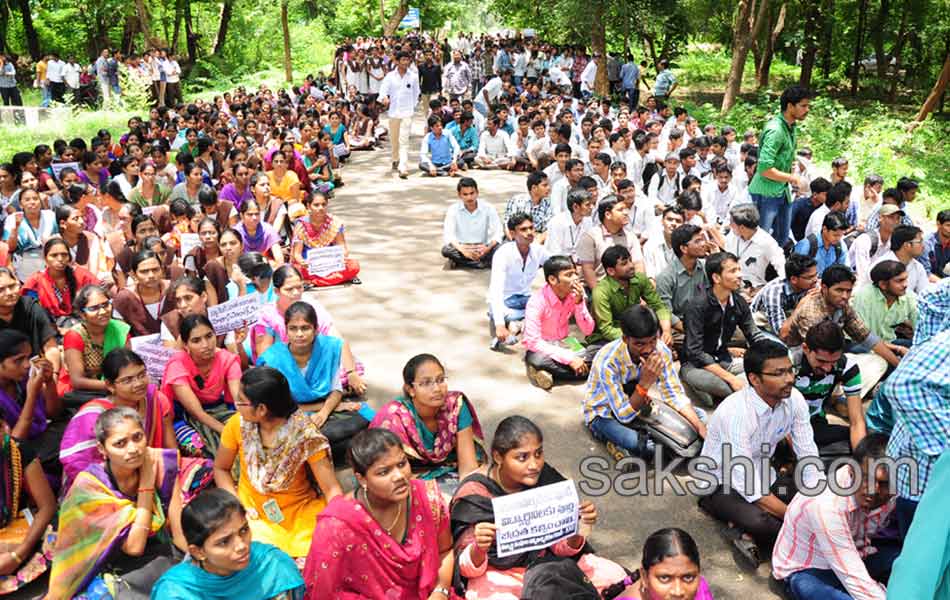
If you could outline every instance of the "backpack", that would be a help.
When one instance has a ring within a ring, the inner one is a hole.
[[[806,237],[809,243],[808,256],[812,258],[816,257],[819,246],[820,245],[816,234],[811,234]],[[843,252],[839,243],[834,246],[835,254],[835,264],[842,264]],[[874,240],[872,239],[873,248],[871,256],[876,250],[877,244],[873,244]]]

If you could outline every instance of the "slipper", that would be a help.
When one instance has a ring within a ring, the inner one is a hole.
[[[730,542],[733,547],[744,560],[747,566],[753,570],[757,569],[762,560],[759,553],[759,549],[755,542],[744,538],[741,530],[735,527],[724,526],[720,528],[720,533]]]

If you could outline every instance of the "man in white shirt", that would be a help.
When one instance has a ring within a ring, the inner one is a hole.
[[[516,213],[510,217],[506,225],[513,241],[502,245],[494,254],[487,298],[489,306],[489,323],[492,339],[490,345],[491,350],[499,350],[502,345],[512,345],[517,342],[516,334],[521,330],[527,304],[531,294],[531,285],[537,273],[549,255],[542,245],[533,243],[535,235],[534,226],[530,216],[524,213]]]
[[[493,257],[501,242],[503,233],[500,219],[496,210],[489,204],[479,200],[477,182],[471,178],[465,177],[460,179],[457,188],[459,200],[448,208],[443,222],[443,242],[442,255],[447,258],[447,268],[462,267],[483,269],[491,267]]]
[[[680,160],[678,154],[671,153],[666,156],[663,169],[657,171],[651,179],[648,188],[648,196],[656,208],[662,210],[663,207],[674,204],[676,197],[681,192],[681,183],[683,176],[679,171]]]
[[[169,55],[167,59],[162,66],[166,77],[166,87],[165,96],[168,103],[173,107],[182,101],[182,97],[180,85],[181,68],[177,60],[177,56]]]
[[[79,88],[80,82],[80,77],[82,69],[71,56],[64,67],[64,81],[69,90],[74,93]]]
[[[890,238],[890,246],[891,250],[872,263],[871,267],[885,260],[895,260],[904,264],[907,269],[908,277],[907,291],[920,295],[930,284],[926,270],[917,259],[924,251],[922,230],[914,226],[901,225],[896,228]]]
[[[758,548],[750,551],[747,545],[737,545],[749,559],[768,557],[780,529],[789,502],[797,491],[792,476],[779,477],[769,463],[779,442],[789,437],[797,459],[817,459],[818,455],[806,400],[794,386],[796,372],[785,344],[767,339],[753,343],[744,356],[744,370],[750,383],[724,399],[707,423],[707,433],[701,456],[715,464],[712,468],[699,467],[705,473],[701,480],[709,483],[708,474],[714,481],[715,488],[702,491],[699,506],[717,520],[734,524],[738,530],[752,537]],[[813,462],[801,471],[802,482],[812,490],[824,476]],[[730,471],[723,468],[726,463],[732,464]],[[761,472],[764,465],[768,472]]]
[[[595,54],[585,67],[580,76],[580,87],[582,96],[586,98],[590,96],[594,93],[594,89],[597,72],[597,64],[601,59],[600,54]]]
[[[567,202],[569,193],[578,183],[584,175],[584,165],[579,159],[569,159],[565,165],[565,169],[567,176],[559,179],[551,187],[550,198],[552,213],[555,215],[562,213],[570,213]]]
[[[850,185],[843,182],[838,182],[828,191],[824,205],[817,208],[810,217],[805,229],[805,238],[812,234],[819,235],[824,221],[825,216],[831,212],[839,212],[843,214],[847,213],[850,202]]]
[[[671,235],[674,230],[685,222],[681,209],[675,205],[671,205],[664,208],[661,218],[663,230],[662,235],[652,234],[643,246],[643,253],[646,275],[655,282],[657,276],[672,262],[676,259],[671,243]]]
[[[392,145],[392,168],[399,171],[399,177],[405,179],[408,175],[408,152],[412,119],[420,94],[418,74],[410,69],[411,57],[406,52],[397,52],[397,68],[389,72],[383,80],[380,89],[378,100],[384,107],[388,108],[389,132]]]
[[[51,99],[56,102],[64,102],[65,86],[64,79],[66,63],[60,59],[57,53],[53,52],[47,62],[47,70],[46,75],[50,90]]]
[[[558,255],[564,255],[576,260],[576,251],[577,245],[583,233],[593,225],[590,217],[593,209],[592,197],[585,189],[572,189],[567,197],[567,210],[556,214],[547,224],[547,238],[545,242],[545,248],[551,256]]]
[[[488,120],[486,129],[482,133],[479,139],[479,146],[475,161],[477,167],[483,169],[499,169],[510,170],[515,164],[515,149],[508,134],[500,128],[501,122],[498,116],[492,115]]]
[[[855,239],[849,251],[851,256],[851,263],[854,267],[858,287],[870,282],[870,273],[871,265],[877,262],[890,252],[890,239],[893,232],[900,223],[905,213],[895,204],[884,204],[880,210],[879,227],[878,231],[867,231]]]
[[[725,239],[725,251],[730,252],[736,256],[741,270],[743,282],[743,295],[750,301],[757,291],[766,284],[766,270],[770,265],[780,278],[784,278],[785,255],[783,251],[771,235],[759,226],[759,211],[753,203],[743,203],[730,208],[730,230]]]
[[[732,206],[738,204],[736,188],[731,185],[732,172],[727,165],[722,165],[715,171],[715,180],[703,184],[701,191],[703,213],[708,221],[721,225],[727,225],[729,221],[729,211]]]
[[[543,171],[548,177],[549,184],[553,186],[562,179],[566,177],[566,169],[567,161],[572,158],[572,149],[567,143],[558,143],[555,147],[554,154],[556,160],[546,167]]]
[[[499,75],[491,78],[478,92],[473,99],[475,110],[486,117],[490,114],[491,108],[498,100],[503,92],[505,83],[510,80],[511,74],[507,70]]]

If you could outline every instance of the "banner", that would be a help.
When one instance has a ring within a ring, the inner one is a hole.
[[[342,246],[327,246],[329,247],[309,249],[307,253],[308,273],[324,277],[330,274],[344,270],[345,266],[344,259],[344,250]]]
[[[254,292],[208,308],[208,316],[217,335],[222,335],[240,329],[245,326],[253,325],[257,320],[261,305],[260,293]]]
[[[419,8],[415,7],[410,7],[407,13],[400,22],[398,28],[401,29],[409,28],[413,29],[417,29],[421,28],[421,21]]]
[[[166,364],[169,360],[178,350],[164,346],[161,341],[160,334],[153,334],[144,336],[134,337],[130,339],[131,349],[142,358],[145,363],[147,372],[151,382],[156,385],[160,385],[162,380]]]
[[[189,254],[192,249],[201,245],[200,239],[198,233],[182,233],[180,236],[180,241],[181,247],[180,256],[183,258]]]
[[[578,531],[579,519],[579,502],[574,482],[569,480],[556,483],[513,494],[492,498],[492,504],[495,518],[497,554],[500,558],[527,551],[545,548],[561,540],[575,535]]]

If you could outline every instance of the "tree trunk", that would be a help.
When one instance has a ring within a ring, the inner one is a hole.
[[[125,16],[123,28],[122,39],[119,47],[123,53],[130,54],[132,50],[133,42],[133,37],[138,29],[134,15],[129,14]]]
[[[752,44],[752,40],[760,33],[769,9],[769,0],[758,0],[758,7],[755,6],[755,0],[740,0],[737,12],[734,28],[734,39],[732,49],[732,61],[721,109],[723,114],[729,111],[735,103],[741,88],[742,79],[746,60]]]
[[[184,12],[184,0],[175,0],[175,13],[174,20],[173,37],[171,45],[172,52],[175,54],[179,54],[179,45],[181,25]]]
[[[288,84],[292,83],[293,78],[290,41],[290,37],[288,17],[288,8],[289,0],[281,0],[281,25],[283,36],[283,58],[285,75],[285,79]]]
[[[814,0],[802,0],[804,15],[804,37],[802,46],[801,65],[799,85],[806,87],[810,87],[817,54],[819,25],[821,21],[821,3]]]
[[[884,47],[884,32],[887,25],[887,21],[890,5],[889,0],[880,0],[880,4],[876,23],[871,32],[874,47],[877,66],[877,77],[883,80],[887,75],[887,67],[889,66],[885,58]]]
[[[386,24],[385,13],[385,0],[379,0],[379,4],[380,30],[381,33],[385,31]]]
[[[889,91],[890,100],[893,102],[896,97],[898,83],[900,79],[899,75],[901,67],[903,50],[907,33],[906,31],[909,11],[906,2],[904,8],[902,15],[894,50],[895,64],[895,71],[894,75],[891,79],[891,83]],[[950,47],[947,52],[950,53]],[[950,36],[947,40],[950,41]]]
[[[23,28],[29,54],[34,62],[38,61],[41,57],[40,46],[37,33],[33,24],[29,0],[17,0],[17,5],[22,17]]]
[[[939,76],[930,93],[913,120],[918,123],[924,120],[934,108],[942,94],[946,91],[947,87],[950,82],[950,53],[948,53],[945,59],[943,67]]]
[[[390,36],[394,35],[398,28],[399,24],[408,12],[409,6],[409,0],[399,0],[399,4],[394,14],[390,18],[386,24],[384,31],[384,36]]]
[[[602,97],[609,97],[609,84],[607,76],[606,33],[604,17],[604,4],[601,0],[596,0],[591,7],[592,12],[591,33],[591,43],[592,53],[600,55],[597,65],[594,90],[596,94]]]
[[[191,0],[184,0],[184,17],[188,62],[193,65],[197,59],[197,35],[194,31],[192,21]]]
[[[219,17],[219,25],[212,49],[212,54],[218,55],[224,47],[233,10],[233,0],[224,0],[221,9]]]
[[[859,0],[859,11],[858,20],[856,28],[856,39],[855,44],[854,59],[852,67],[850,94],[853,97],[857,95],[860,72],[860,62],[863,51],[864,33],[867,17],[868,0]]]
[[[151,20],[144,0],[135,0],[135,7],[139,30],[143,36],[146,49],[154,48],[158,48],[163,45],[161,40],[153,36],[151,30]]]
[[[771,33],[767,37],[765,48],[758,66],[757,73],[757,89],[762,89],[767,87],[769,82],[770,67],[774,57],[775,47],[779,37],[784,28],[787,6],[784,1],[781,6],[776,20],[771,29]]]
[[[824,25],[822,33],[822,41],[821,46],[823,50],[822,63],[822,73],[823,77],[828,78],[831,72],[833,53],[833,32],[835,5],[834,0],[823,0],[828,3],[822,10]]]
[[[0,0],[0,52],[7,52],[7,34],[10,17],[9,6],[5,0]]]

